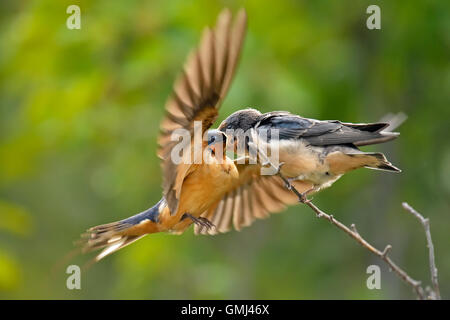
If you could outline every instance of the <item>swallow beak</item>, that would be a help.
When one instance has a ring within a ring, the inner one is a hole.
[[[209,149],[214,155],[216,151],[215,144],[211,144],[209,145],[208,146]]]
[[[222,155],[223,154],[226,152],[227,144],[227,137],[223,132],[222,137],[222,139],[217,139],[209,143],[208,142],[208,147],[215,155],[218,151],[222,151]]]

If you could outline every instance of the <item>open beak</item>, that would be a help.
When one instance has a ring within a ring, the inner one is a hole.
[[[224,155],[226,154],[227,148],[226,150],[227,146],[226,141],[218,141],[214,143],[208,145],[208,147],[214,155],[216,155],[220,156],[221,154]]]
[[[227,146],[225,141],[217,141],[219,142],[213,143],[207,146],[211,149],[209,150],[214,151],[212,152],[216,153],[217,149],[222,149],[223,153],[224,151],[225,153]]]
[[[227,140],[227,135],[217,130],[212,130],[208,132],[209,136],[208,137],[208,147],[215,156],[217,156],[221,157],[221,156],[226,154]]]
[[[211,152],[215,154],[216,151],[215,144],[212,144],[208,145],[208,147],[211,151]]]

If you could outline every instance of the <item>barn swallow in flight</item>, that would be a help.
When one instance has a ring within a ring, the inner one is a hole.
[[[323,121],[305,118],[283,111],[268,112],[263,114],[257,110],[249,108],[235,112],[223,121],[218,129],[224,133],[232,132],[228,139],[236,151],[239,141],[244,141],[244,154],[249,151],[250,135],[238,135],[252,130],[259,135],[263,132],[268,149],[277,150],[281,173],[304,197],[330,186],[345,173],[362,167],[393,172],[401,171],[391,164],[382,153],[364,152],[357,147],[387,142],[394,139],[400,134],[391,131],[403,121],[402,116],[392,117],[392,121],[373,123],[345,123],[337,120]],[[211,230],[195,227],[196,233],[211,234],[230,231],[232,224],[237,230],[249,225],[257,218],[265,218],[271,213],[281,211],[287,205],[297,203],[299,198],[292,192],[287,192],[288,188],[277,175],[260,175],[261,163],[251,164],[236,164],[239,172],[239,183],[206,212],[201,216],[212,221],[216,228]],[[270,134],[275,128],[277,135]]]
[[[215,156],[215,146],[222,148],[226,141],[226,135],[217,130],[210,130],[201,146],[202,152],[208,159],[199,163],[188,161],[175,162],[172,158],[172,151],[179,141],[173,141],[172,134],[182,128],[194,137],[195,122],[201,122],[202,138],[218,116],[218,110],[227,92],[236,68],[246,30],[246,12],[241,8],[233,22],[231,12],[226,8],[220,13],[215,29],[207,28],[204,32],[198,48],[189,56],[183,72],[175,83],[173,92],[166,104],[166,115],[161,124],[161,131],[158,141],[159,145],[158,156],[162,159],[163,183],[163,198],[153,207],[129,218],[120,221],[94,227],[89,229],[82,239],[84,252],[103,248],[102,252],[95,257],[97,261],[150,233],[165,232],[181,233],[193,223],[209,229],[212,225],[207,219],[200,217],[211,205],[218,201],[238,178],[238,171],[233,161],[226,157],[224,151],[221,158]],[[189,146],[188,151],[183,156],[191,156],[194,152],[194,138]]]

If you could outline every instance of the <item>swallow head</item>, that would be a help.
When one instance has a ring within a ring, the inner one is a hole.
[[[221,148],[222,152],[224,152],[227,140],[227,137],[225,133],[221,131],[215,129],[213,130],[209,130],[207,134],[207,143],[209,148],[215,153],[217,147]]]
[[[254,127],[259,120],[262,113],[255,109],[249,108],[248,109],[240,110],[232,114],[223,121],[220,125],[218,129],[223,132],[230,131],[234,131],[240,129],[245,132]]]
[[[220,125],[218,129],[226,134],[229,142],[227,146],[227,150],[237,152],[238,148],[239,141],[247,141],[240,139],[250,132],[250,129],[254,127],[259,121],[262,113],[255,109],[249,108],[247,109],[240,110],[232,114],[223,121]]]

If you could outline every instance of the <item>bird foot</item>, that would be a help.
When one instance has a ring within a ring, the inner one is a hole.
[[[285,162],[280,162],[278,166],[279,167],[275,167],[276,169],[276,173],[274,173],[278,175],[281,174],[281,170],[282,168],[285,164]]]
[[[210,221],[206,218],[202,217],[196,217],[188,213],[185,213],[183,217],[183,219],[187,217],[191,219],[195,224],[201,227],[201,229],[205,228],[208,230],[212,229],[210,228],[215,228],[215,225]]]
[[[292,183],[298,180],[295,176],[294,178],[286,178],[285,186],[288,190],[292,190],[293,189],[293,185]],[[306,192],[304,196],[306,197]]]

